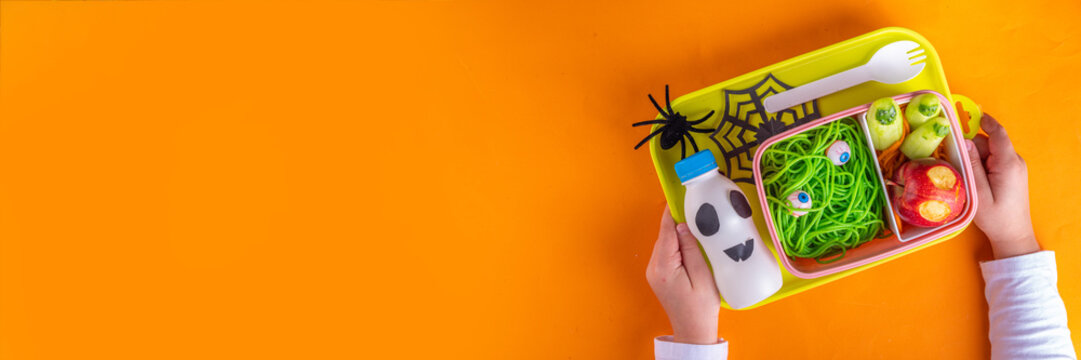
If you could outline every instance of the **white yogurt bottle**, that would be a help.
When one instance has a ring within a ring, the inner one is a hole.
[[[675,170],[686,190],[684,201],[684,214],[689,227],[703,248],[712,267],[715,283],[723,299],[734,309],[744,308],[764,300],[782,287],[782,279],[779,267],[772,253],[765,245],[752,219],[752,209],[745,195],[734,182],[719,173],[716,161],[710,150],[703,150],[675,164]]]

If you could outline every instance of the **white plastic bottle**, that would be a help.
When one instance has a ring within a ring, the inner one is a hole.
[[[686,190],[684,201],[684,213],[690,229],[702,246],[712,267],[716,285],[723,299],[734,309],[750,306],[767,298],[782,287],[781,273],[775,258],[763,242],[752,218],[752,209],[745,196],[736,184],[718,172],[715,158],[710,150],[703,150],[675,164],[675,170]]]

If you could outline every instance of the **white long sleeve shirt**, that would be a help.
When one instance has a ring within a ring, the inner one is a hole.
[[[1043,251],[1035,253],[980,263],[986,286],[985,294],[989,307],[991,354],[992,359],[1077,359],[1067,324],[1066,309],[1057,289],[1057,270],[1053,251]],[[699,345],[674,343],[669,335],[655,338],[655,358],[659,360],[718,360],[727,358],[728,343],[722,339],[712,345]]]

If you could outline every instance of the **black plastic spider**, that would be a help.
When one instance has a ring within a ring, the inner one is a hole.
[[[669,96],[669,88],[667,84],[665,88],[667,113],[655,100],[650,93],[648,95],[649,99],[662,116],[664,120],[653,120],[638,122],[631,125],[634,127],[643,125],[664,124],[650,134],[637,144],[634,148],[637,149],[648,141],[653,137],[660,134],[660,144],[662,148],[666,150],[672,148],[678,143],[681,145],[681,159],[686,157],[686,148],[684,137],[690,141],[695,152],[699,151],[696,142],[689,132],[710,133],[714,132],[714,129],[700,129],[693,126],[704,122],[714,114],[712,110],[704,117],[698,120],[692,121],[688,121],[686,116],[674,111],[672,108]]]

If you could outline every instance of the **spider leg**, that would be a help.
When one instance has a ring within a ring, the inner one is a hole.
[[[690,131],[702,133],[710,133],[715,131],[715,129],[703,129],[691,127],[689,127],[688,130]]]
[[[695,121],[689,122],[689,125],[695,125],[703,122],[707,119],[711,117],[714,113],[714,112],[712,109],[707,115],[700,119]]]
[[[668,118],[669,114],[664,111],[664,109],[659,106],[659,105],[652,96],[651,94],[647,94],[647,95],[654,106],[660,113],[663,117]]]
[[[665,130],[665,126],[663,126],[658,129],[654,131],[651,133],[637,144],[633,149],[637,149],[648,141],[653,137]]]
[[[685,143],[682,137],[681,137],[679,141],[681,145],[681,159],[685,159],[686,157],[686,148]]]
[[[685,135],[692,145],[692,146],[696,153],[700,150],[699,149],[696,144],[696,142],[689,132]]]
[[[660,124],[669,122],[669,120],[663,119],[661,120],[654,120],[638,122],[631,125],[633,126],[631,127],[636,126],[654,124]]]
[[[666,100],[666,104],[669,114],[675,114],[675,113],[671,105],[669,94],[669,87],[667,83],[665,88]]]

